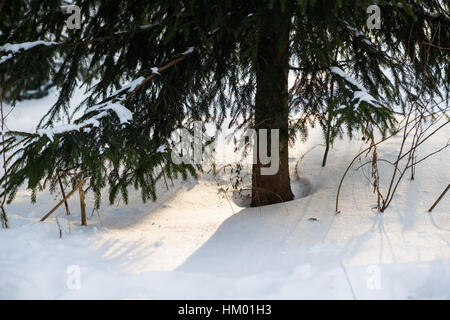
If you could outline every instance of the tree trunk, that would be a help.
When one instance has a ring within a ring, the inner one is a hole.
[[[284,14],[275,6],[264,18],[264,22],[258,30],[258,48],[256,62],[256,70],[257,84],[255,102],[255,123],[254,127],[258,133],[260,129],[279,129],[279,168],[277,173],[272,175],[261,174],[261,168],[270,166],[261,163],[259,151],[257,157],[257,163],[253,164],[252,177],[252,206],[267,205],[292,200],[293,196],[290,184],[289,167],[288,142],[289,138],[288,125],[289,110],[288,103],[289,43],[290,19],[286,9]],[[270,130],[267,130],[267,155],[274,156],[270,154],[272,144]],[[257,150],[259,150],[261,137],[257,133]]]

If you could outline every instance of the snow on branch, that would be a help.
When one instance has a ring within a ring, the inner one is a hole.
[[[98,127],[100,124],[100,120],[108,115],[108,111],[112,111],[118,117],[120,124],[128,124],[132,119],[133,115],[131,111],[118,102],[110,102],[112,101],[88,108],[85,113],[96,111],[100,111],[93,116],[76,124],[67,124],[56,126],[51,128],[39,129],[34,133],[15,131],[4,131],[0,133],[2,135],[11,135],[31,137],[38,137],[47,136],[51,142],[55,136],[61,136],[71,132],[80,131],[92,127]]]
[[[126,92],[131,91],[129,90],[133,91],[146,79],[142,76],[128,83],[118,90],[112,93],[111,97],[115,97],[115,96],[123,94]]]
[[[105,111],[109,110],[114,112],[119,119],[119,120],[121,124],[125,124],[129,123],[132,119],[133,115],[131,111],[125,107],[120,103],[107,102],[90,108],[86,111],[88,112],[95,111]],[[101,112],[99,115],[102,114]],[[98,120],[98,118],[95,119]]]
[[[145,25],[139,26],[137,30],[141,31],[145,31],[155,27],[158,25],[156,24],[147,24]],[[129,31],[119,31],[114,33],[116,35],[130,34],[129,33],[131,32]]]
[[[1,64],[13,58],[15,53],[16,54],[20,52],[24,52],[39,46],[51,47],[59,44],[55,42],[50,42],[42,41],[38,41],[30,42],[26,42],[15,44],[6,43],[6,44],[0,47],[0,52],[8,53],[5,55],[0,57],[0,64]]]
[[[25,42],[16,44],[12,44],[8,43],[4,45],[0,48],[0,51],[5,52],[17,53],[18,52],[22,50],[25,51],[29,50],[37,46],[47,46],[47,47],[56,45],[59,43],[55,42],[49,42],[38,40],[40,41],[29,42]]]
[[[351,84],[356,87],[361,91],[365,91],[365,88],[354,79],[344,72],[341,68],[333,66],[334,67],[330,67],[330,71],[335,74],[339,76]]]
[[[163,71],[170,68],[183,60],[190,55],[195,51],[199,49],[201,45],[197,45],[196,47],[190,47],[184,52],[183,52],[181,56],[174,60],[161,67],[154,67],[150,68],[151,74],[141,81],[127,97],[125,101],[129,100],[142,86],[149,81],[156,75],[158,75]]]
[[[181,54],[183,55],[187,55],[191,54],[194,50],[196,48],[192,47],[189,47],[186,51]]]
[[[330,67],[330,71],[334,74],[338,75],[340,77],[358,89],[358,90],[354,91],[352,100],[357,100],[357,102],[354,108],[358,108],[361,102],[366,102],[371,105],[377,107],[381,105],[372,95],[370,95],[364,87],[354,79],[347,74],[341,69],[338,67],[332,66],[334,67]]]
[[[138,33],[147,31],[153,28],[156,25],[144,25],[135,30],[118,32],[111,35],[101,36],[101,37],[84,40],[76,42],[69,42],[63,43],[44,41],[40,40],[31,42],[27,42],[12,44],[8,43],[0,47],[0,52],[13,53],[15,54],[28,51],[39,47],[41,48],[51,49],[67,47],[72,47],[84,45],[88,45],[92,43],[113,39],[117,37],[123,37],[133,33]],[[3,59],[3,57],[0,57],[0,64],[13,57],[14,56],[9,56],[7,59]]]
[[[110,97],[105,100],[110,100],[117,96],[123,95],[123,94],[131,91],[130,95],[126,99],[127,100],[137,92],[143,85],[149,81],[156,75],[160,75],[160,71],[161,72],[171,67],[179,62],[184,60],[188,56],[198,49],[200,46],[195,47],[189,47],[186,51],[182,53],[180,57],[172,61],[161,67],[154,67],[150,68],[151,75],[144,77],[142,76],[132,81],[125,85],[121,88],[112,93]]]
[[[373,44],[364,33],[355,28],[350,26],[346,21],[343,21],[347,29],[357,38],[361,38],[362,42],[367,45],[373,48]]]
[[[1,64],[12,58],[13,58],[13,54],[9,53],[11,54],[9,54],[5,56],[0,57],[0,64]]]

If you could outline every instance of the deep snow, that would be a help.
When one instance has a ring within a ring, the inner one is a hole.
[[[382,215],[372,210],[376,199],[361,169],[350,171],[342,191],[340,215],[334,215],[335,196],[340,177],[351,160],[365,144],[361,139],[337,141],[325,168],[320,167],[323,150],[321,131],[313,129],[307,142],[299,142],[291,150],[291,170],[294,171],[296,161],[304,155],[299,167],[299,181],[292,175],[298,199],[286,203],[249,209],[235,204],[231,190],[225,196],[210,173],[202,175],[199,180],[179,181],[168,191],[160,184],[158,202],[142,204],[138,191],[130,195],[130,205],[105,205],[98,214],[90,215],[93,199],[88,195],[88,227],[80,227],[78,197],[74,196],[69,201],[72,214],[70,236],[63,206],[44,223],[37,221],[60,199],[55,195],[41,193],[36,204],[30,204],[29,191],[23,190],[8,209],[11,229],[0,231],[0,299],[36,298],[51,299],[131,299],[194,299],[237,298],[268,299],[327,298],[348,299],[387,298],[401,299],[450,298],[450,195],[445,196],[432,213],[426,211],[449,183],[450,149],[438,154],[418,166],[416,180],[403,180],[391,206]],[[8,123],[10,129],[31,130],[43,112],[31,101],[16,107]],[[447,142],[450,132],[447,127],[423,147],[423,152],[432,151]],[[393,157],[401,138],[395,137],[379,147],[378,153],[386,158]],[[56,216],[64,231],[60,240],[56,220]],[[223,184],[228,176],[219,176],[217,180]],[[49,103],[49,98],[39,100],[39,104]],[[354,168],[367,160],[363,158]],[[80,275],[74,282],[79,267]],[[389,168],[380,164],[382,170]]]

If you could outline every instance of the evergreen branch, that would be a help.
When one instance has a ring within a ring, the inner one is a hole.
[[[195,47],[190,47],[183,53],[181,57],[171,61],[163,66],[159,68],[152,68],[152,74],[147,77],[138,85],[134,89],[121,103],[126,103],[143,85],[149,81],[156,75],[170,68],[180,62],[184,60],[194,52],[198,50],[202,45],[198,45]],[[43,136],[43,134],[37,133],[32,133],[21,131],[1,131],[0,135],[7,135],[28,137],[32,138],[39,137]],[[57,137],[63,136],[74,132],[78,132],[84,129],[91,127],[94,123],[90,122],[88,123],[77,127],[72,129],[69,129],[65,131],[52,134],[52,136]],[[108,102],[112,100],[124,92],[119,90],[117,94],[110,97],[102,101],[102,102],[97,105],[101,106]],[[97,121],[98,119],[93,118]]]
[[[1,135],[19,136],[32,138],[44,136],[42,135],[37,133],[33,133],[21,131],[5,131],[1,133],[0,134]],[[58,137],[63,136],[67,134],[75,132],[88,128],[92,126],[92,124],[88,124],[83,126],[82,126],[78,129],[74,129],[66,131],[60,133],[56,133],[52,136]]]
[[[124,37],[128,35],[133,34],[144,32],[151,29],[156,25],[151,25],[147,26],[141,26],[139,29],[131,31],[116,33],[112,35],[101,36],[101,37],[74,42],[62,43],[53,43],[49,45],[40,44],[24,50],[24,49],[20,50],[10,57],[8,59],[16,57],[22,54],[31,52],[35,50],[48,50],[62,48],[67,48],[81,46],[103,41],[108,40],[114,39],[118,37]],[[7,52],[9,51],[0,49],[0,51]]]
[[[445,13],[436,12],[432,12],[426,11],[426,9],[419,7],[412,6],[411,8],[415,15],[416,14],[423,16],[421,17],[426,17],[438,20],[445,23],[450,24],[450,17],[444,14]],[[394,7],[398,8],[403,9],[403,5],[402,3],[398,3],[395,5],[389,5],[390,7]]]
[[[190,55],[201,47],[201,45],[197,45],[196,47],[191,47],[180,57],[174,60],[159,68],[158,68],[157,72],[153,71],[152,70],[152,74],[145,78],[130,94],[126,97],[125,102],[129,100],[143,85],[149,81],[157,74],[161,72],[170,68],[180,62],[186,59],[186,57]]]

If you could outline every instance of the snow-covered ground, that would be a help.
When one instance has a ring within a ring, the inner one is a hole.
[[[131,194],[129,205],[104,205],[98,214],[90,215],[94,199],[88,196],[88,227],[80,227],[78,197],[74,196],[69,202],[71,210],[71,235],[63,206],[44,223],[38,221],[60,198],[43,192],[35,205],[30,203],[29,193],[24,189],[8,209],[11,229],[0,231],[0,299],[36,298],[49,299],[218,299],[270,299],[327,298],[348,299],[391,298],[397,299],[450,298],[450,195],[445,196],[431,214],[427,210],[450,181],[450,150],[443,151],[418,166],[415,181],[404,178],[391,205],[382,215],[373,210],[376,200],[362,169],[350,171],[342,190],[340,215],[335,215],[335,196],[339,180],[347,166],[365,143],[360,139],[337,141],[325,168],[320,167],[323,150],[321,131],[313,129],[307,142],[299,142],[291,150],[291,171],[295,169],[295,163],[304,155],[299,167],[300,181],[292,174],[294,187],[304,196],[286,203],[255,208],[239,207],[233,202],[231,192],[226,196],[219,189],[215,178],[206,173],[199,180],[177,181],[168,192],[161,183],[157,202],[142,204],[138,191]],[[43,112],[32,101],[16,107],[9,120],[10,129],[31,129]],[[447,127],[422,147],[422,152],[430,152],[447,142],[450,132]],[[385,158],[393,157],[401,141],[401,137],[395,137],[379,147],[378,153]],[[56,217],[63,230],[63,236],[60,240]],[[363,158],[354,168],[368,160]],[[381,170],[389,168],[380,164]],[[223,181],[228,177],[217,177]]]

